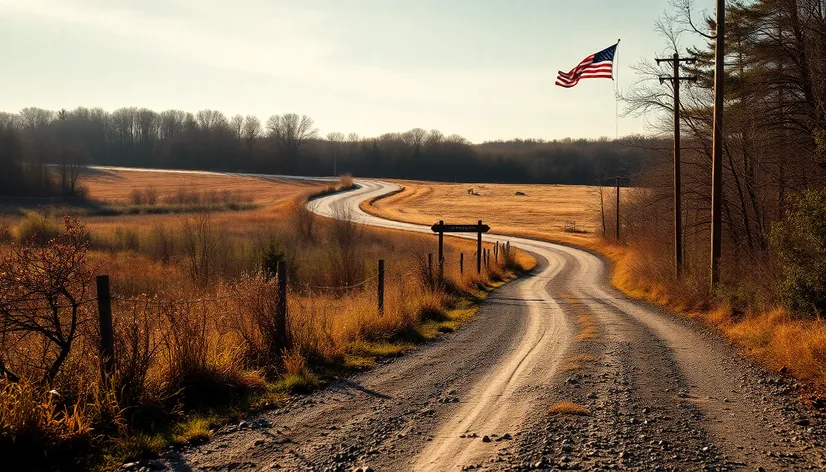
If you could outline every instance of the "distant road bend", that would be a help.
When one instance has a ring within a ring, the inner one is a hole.
[[[282,408],[219,431],[210,443],[171,454],[166,463],[175,470],[354,470],[401,471],[593,469],[638,470],[819,470],[826,466],[823,413],[808,409],[794,400],[792,384],[742,359],[718,336],[692,323],[625,297],[608,285],[606,264],[598,257],[580,249],[522,238],[487,235],[486,240],[510,241],[512,246],[531,252],[539,263],[532,273],[495,291],[467,326],[394,361],[346,379]],[[335,206],[344,205],[364,224],[409,231],[430,232],[429,227],[386,220],[361,212],[359,203],[398,189],[395,184],[359,179],[359,189],[315,200],[309,207],[321,215],[335,217]],[[573,415],[575,405],[583,415]]]

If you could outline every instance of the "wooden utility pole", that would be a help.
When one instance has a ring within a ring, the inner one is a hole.
[[[672,83],[674,100],[673,108],[674,120],[674,226],[675,274],[676,278],[680,278],[682,271],[683,260],[681,202],[680,140],[681,136],[680,127],[680,84],[681,80],[697,81],[697,76],[680,77],[679,62],[694,63],[696,58],[680,58],[679,54],[675,52],[672,58],[659,58],[655,59],[658,64],[665,62],[671,62],[673,67],[673,76],[665,76],[659,78],[661,84],[667,80]]]
[[[721,254],[722,190],[722,140],[724,93],[724,64],[725,52],[724,48],[725,36],[725,0],[716,0],[716,35],[715,58],[714,93],[713,133],[712,154],[713,165],[712,178],[712,216],[711,239],[710,276],[711,289],[715,290],[719,283],[719,266]]]

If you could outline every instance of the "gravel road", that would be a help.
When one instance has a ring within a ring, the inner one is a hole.
[[[504,241],[534,254],[539,263],[532,273],[493,292],[469,325],[407,355],[360,374],[334,381],[325,389],[293,401],[287,406],[219,430],[208,444],[170,451],[163,460],[137,465],[181,470],[269,470],[364,471],[539,470],[820,470],[826,468],[826,410],[821,400],[814,406],[801,404],[793,381],[767,371],[743,359],[717,335],[689,321],[629,299],[609,287],[605,262],[586,251],[520,238],[488,235],[486,239]],[[360,189],[311,202],[314,211],[333,217],[337,206],[349,207],[366,224],[422,232],[430,228],[380,219],[360,212],[357,203],[394,190],[396,185],[374,181],[359,181]],[[577,416],[560,402],[570,402],[587,410]]]

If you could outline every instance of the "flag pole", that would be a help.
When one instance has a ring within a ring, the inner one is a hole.
[[[614,75],[615,89],[615,139],[618,140],[618,132],[619,110],[619,91],[618,93],[619,85],[618,83],[619,73],[618,50],[621,39],[618,39],[616,45],[614,61],[615,68],[616,70]]]

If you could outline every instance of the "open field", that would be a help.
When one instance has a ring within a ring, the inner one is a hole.
[[[210,193],[220,195],[225,192],[232,192],[257,205],[275,205],[304,194],[309,190],[323,189],[329,184],[316,181],[226,175],[215,173],[187,173],[140,171],[113,169],[86,169],[81,175],[81,181],[89,190],[89,198],[94,201],[113,203],[129,203],[134,191],[144,191],[150,188],[154,190],[159,201],[177,197],[180,192],[191,192]]]
[[[597,187],[557,185],[487,184],[462,184],[410,181],[394,181],[405,188],[399,193],[362,206],[368,212],[390,219],[430,225],[442,218],[451,223],[470,223],[480,219],[491,226],[493,233],[514,235],[567,242],[573,244],[581,244],[594,237],[594,232],[601,231],[600,220],[599,192]],[[605,199],[614,198],[614,192],[606,188]],[[566,232],[566,221],[574,224]],[[474,189],[474,195],[469,194],[468,189]]]
[[[452,239],[446,243],[446,285],[435,285],[426,265],[427,252],[435,252],[435,236],[411,234],[396,230],[360,227],[342,213],[343,222],[314,215],[303,206],[309,196],[329,189],[330,183],[245,177],[110,170],[95,171],[84,180],[90,201],[128,205],[134,191],[152,187],[160,206],[165,198],[176,198],[183,188],[208,195],[247,194],[254,208],[216,212],[210,200],[200,199],[187,212],[171,214],[146,213],[82,216],[66,234],[59,213],[73,208],[51,208],[49,216],[28,213],[5,220],[10,238],[28,246],[23,252],[6,242],[0,244],[1,270],[20,275],[46,298],[21,296],[11,278],[0,284],[3,315],[27,320],[28,313],[49,312],[48,300],[57,301],[58,329],[72,340],[67,356],[58,362],[60,349],[32,325],[5,333],[0,344],[0,368],[23,381],[3,384],[4,401],[0,403],[0,449],[14,446],[38,456],[47,450],[51,459],[88,458],[88,451],[97,451],[92,462],[74,466],[112,466],[146,454],[155,454],[170,444],[208,437],[214,427],[253,408],[281,402],[287,394],[314,388],[326,372],[334,375],[371,366],[380,358],[397,355],[445,332],[452,332],[472,316],[484,292],[510,278],[519,263],[529,268],[535,261],[516,250],[514,260],[493,265],[479,276],[469,269],[475,242]],[[111,276],[118,363],[113,393],[100,383],[94,298],[94,275]],[[277,260],[287,261],[289,351],[283,351],[273,334],[274,306],[278,296],[271,276]],[[61,261],[67,246],[79,261],[63,284],[37,285],[44,261]],[[385,310],[379,314],[376,303],[376,262],[380,258],[386,261]],[[459,252],[466,254],[465,274],[458,273]],[[54,244],[42,236],[59,237]],[[74,300],[83,300],[75,312]]]
[[[599,225],[599,188],[578,186],[548,185],[456,184],[408,181],[396,181],[405,188],[399,193],[373,201],[364,202],[361,207],[369,213],[395,220],[426,224],[442,219],[465,223],[481,218],[497,233],[535,238],[579,246],[599,252],[613,262],[612,284],[632,297],[665,307],[690,318],[699,320],[720,330],[725,337],[749,355],[773,369],[782,370],[808,382],[818,389],[826,389],[826,320],[795,318],[780,306],[744,307],[725,299],[716,299],[702,289],[688,290],[662,270],[663,263],[642,255],[639,247],[624,244],[619,245],[602,237]],[[613,227],[613,189],[606,188],[604,196],[610,235]],[[564,231],[565,220],[574,220],[586,233],[572,233]],[[472,187],[480,196],[467,194]],[[624,200],[627,192],[634,192],[623,189],[621,196]],[[526,196],[515,196],[516,191],[524,192]]]

